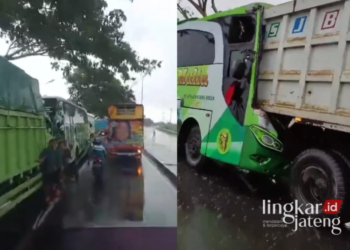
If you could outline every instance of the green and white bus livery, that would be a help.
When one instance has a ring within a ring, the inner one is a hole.
[[[211,23],[211,17],[198,21],[191,21],[180,24],[178,30],[178,103],[182,126],[179,132],[179,141],[187,140],[188,147],[186,151],[188,163],[195,167],[200,166],[205,158],[200,156],[195,150],[199,145],[201,155],[226,163],[239,166],[244,169],[261,172],[271,171],[280,166],[284,159],[280,153],[283,149],[283,145],[277,138],[277,134],[267,119],[260,115],[264,111],[253,108],[254,93],[255,89],[252,83],[255,78],[258,57],[254,57],[261,40],[261,22],[262,8],[250,9],[247,15],[248,8],[243,7],[226,14],[216,15]],[[241,43],[235,43],[229,33],[223,35],[222,25],[226,23],[233,25],[241,23],[242,20],[247,32]],[[246,62],[250,64],[242,73],[239,67],[239,62]]]
[[[342,82],[349,82],[349,63],[350,50],[348,50],[350,13],[350,0],[342,1],[328,0],[324,1],[296,0],[276,6],[257,3],[220,13],[200,19],[185,20],[178,23],[178,99],[178,136],[179,154],[184,155],[189,166],[199,169],[209,159],[236,167],[240,170],[274,175],[288,181],[292,196],[301,203],[323,203],[329,199],[344,200],[342,211],[349,203],[350,187],[349,183],[350,169],[350,100],[347,96],[350,90],[350,86]]]
[[[70,146],[72,158],[72,162],[81,158],[87,153],[91,145],[90,140],[90,127],[88,119],[88,115],[87,111],[83,108],[63,98],[59,97],[43,97],[44,107],[46,112],[49,116],[51,121],[52,127],[52,133],[54,137],[60,140],[66,140]]]

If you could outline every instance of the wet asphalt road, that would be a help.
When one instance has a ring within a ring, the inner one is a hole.
[[[118,241],[122,235],[126,235],[121,240],[138,237],[143,241],[144,249],[149,249],[146,245],[161,246],[176,245],[177,207],[177,191],[149,160],[143,156],[142,164],[108,164],[105,171],[103,185],[95,185],[90,166],[86,163],[81,169],[79,183],[67,183],[66,188],[66,193],[61,202],[57,203],[47,215],[40,228],[25,249],[49,249],[77,249],[89,249],[94,245],[94,249],[98,249],[103,246],[95,243],[110,240],[107,235],[113,236],[114,241]],[[116,249],[113,242],[109,245],[105,242],[102,249]],[[133,249],[134,244],[128,243],[126,249]],[[138,175],[136,171],[138,167],[142,169],[142,174]],[[76,245],[71,248],[67,247],[67,243]],[[77,229],[80,234],[73,236]],[[95,237],[94,243],[89,237]],[[133,173],[125,170],[134,169]],[[77,244],[77,238],[81,242]],[[157,239],[162,236],[162,240]],[[145,237],[142,235],[150,235]]]
[[[206,167],[204,171],[198,172],[190,169],[184,162],[178,164],[178,250],[190,250],[194,249],[209,250],[219,249],[224,250],[246,250],[250,249],[259,250],[307,250],[311,249],[326,250],[350,249],[350,234],[344,228],[342,234],[338,236],[332,236],[329,229],[317,230],[313,228],[300,228],[294,233],[291,226],[286,228],[271,228],[263,227],[263,220],[280,220],[281,216],[267,215],[262,215],[262,199],[270,199],[273,203],[290,201],[287,192],[283,187],[272,183],[267,180],[253,181],[258,190],[255,194],[249,191],[239,178],[233,173],[227,169],[219,168],[212,164]]]
[[[162,131],[156,130],[156,135],[154,140],[152,139],[153,129],[154,128],[146,127],[144,128],[145,134],[145,139],[144,141],[145,145],[145,149],[149,152],[161,162],[172,172],[177,175],[177,135],[168,134]]]
[[[143,157],[142,162],[138,167],[132,162],[128,167],[121,163],[119,165],[111,164],[106,168],[103,185],[95,185],[90,167],[87,163],[81,171],[79,185],[73,184],[68,185],[67,189],[66,206],[63,222],[65,228],[122,227],[174,227],[177,225],[176,206],[176,189],[161,175],[157,169],[147,158]],[[142,175],[127,172],[129,168],[136,171],[136,167],[142,169]],[[126,171],[122,170],[124,167]]]

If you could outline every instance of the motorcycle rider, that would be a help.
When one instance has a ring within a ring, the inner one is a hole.
[[[101,183],[104,170],[105,159],[107,158],[107,153],[104,147],[101,142],[96,140],[94,143],[91,156],[92,169],[94,177],[96,182]],[[101,159],[101,163],[100,167],[97,168],[97,165],[95,168],[95,163],[94,161],[98,159]]]
[[[107,153],[105,148],[100,141],[96,140],[94,140],[93,144],[92,155],[91,160],[93,161],[95,159],[101,159],[102,161],[103,164],[104,162],[107,157]]]

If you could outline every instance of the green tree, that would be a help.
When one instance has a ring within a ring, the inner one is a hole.
[[[90,112],[101,118],[107,115],[108,108],[111,104],[118,103],[124,103],[135,102],[135,97],[133,91],[129,87],[124,85],[109,72],[104,69],[97,68],[93,69],[89,68],[89,69],[75,69],[72,74],[65,76],[69,84],[69,93],[72,101],[86,108]]]
[[[185,1],[191,4],[199,13],[202,17],[206,17],[207,15],[207,10],[208,0],[178,0],[177,4],[177,8],[180,13],[185,19],[189,19],[194,17],[194,13],[187,8],[185,7],[183,7]],[[210,0],[211,6],[211,7],[215,13],[218,13],[219,12],[215,4],[215,0]]]
[[[130,80],[129,71],[141,72],[148,68],[154,69],[161,66],[159,61],[139,58],[128,42],[124,41],[124,34],[121,30],[122,24],[127,20],[122,10],[113,10],[105,14],[107,4],[105,0],[0,0],[0,37],[5,38],[9,45],[7,53],[3,56],[9,60],[14,60],[30,56],[43,55],[56,59],[52,66],[56,69],[61,69],[66,73],[77,67],[90,67],[94,68],[98,67],[108,71],[120,73],[124,80]]]

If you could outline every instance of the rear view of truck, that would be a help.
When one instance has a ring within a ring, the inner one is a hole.
[[[106,119],[96,119],[94,123],[95,123],[94,126],[95,130],[95,134],[98,135],[104,136],[106,132],[108,129],[108,120]]]
[[[257,96],[258,103],[263,110],[267,112],[270,119],[278,133],[279,139],[284,143],[284,153],[291,161],[291,181],[292,193],[296,199],[305,203],[323,202],[328,199],[335,199],[344,200],[343,210],[349,203],[350,145],[350,55],[349,45],[350,37],[349,27],[350,19],[350,1],[325,0],[321,1],[300,1],[296,0],[264,10],[264,21],[265,39],[261,56]]]
[[[108,122],[108,132],[105,144],[108,154],[111,158],[130,157],[134,157],[137,159],[141,159],[142,154],[144,145],[143,143],[144,139],[144,130],[143,126],[144,120],[144,116],[143,105],[133,104],[115,104],[117,105],[110,106],[108,110],[109,117]]]
[[[349,1],[294,1],[271,8],[264,11],[264,17],[266,24],[264,48],[260,67],[258,99],[267,111],[317,120],[328,123],[350,126],[350,100],[347,96],[350,92],[350,53],[348,44],[350,40],[349,27],[350,16]]]

